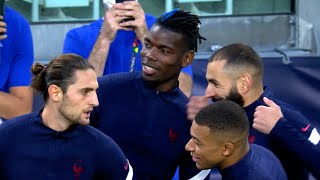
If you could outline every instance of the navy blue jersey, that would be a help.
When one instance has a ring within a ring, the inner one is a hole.
[[[160,92],[148,86],[143,80],[140,72],[114,74],[98,78],[99,86],[97,92],[100,105],[91,113],[91,124],[115,140],[128,158],[134,170],[135,178],[140,179],[159,179],[163,180],[172,178],[178,165],[180,170],[180,179],[186,179],[199,172],[191,158],[190,154],[185,150],[185,146],[190,138],[190,132],[191,122],[187,119],[186,112],[186,106],[188,99],[177,87],[169,92]]]
[[[263,93],[260,98],[248,106],[244,108],[247,114],[249,121],[250,125],[249,140],[250,143],[254,143],[265,147],[269,149],[278,157],[282,164],[287,174],[289,179],[300,179],[298,180],[308,179],[308,175],[303,162],[299,159],[297,157],[292,151],[285,146],[283,142],[280,141],[281,137],[279,137],[275,134],[266,135],[258,131],[252,127],[254,117],[253,115],[257,106],[262,105],[266,106],[263,100],[263,97],[266,97],[272,100],[281,107],[281,109],[285,118],[290,120],[290,122],[294,127],[301,128],[305,127],[310,124],[309,120],[304,117],[300,112],[295,109],[290,105],[286,103],[276,99],[273,94],[269,88],[265,88]],[[304,132],[308,134],[308,131]],[[290,143],[289,141],[285,143]]]
[[[319,141],[320,139],[320,135],[317,129],[314,125],[309,124],[303,128],[297,128],[292,125],[289,120],[285,119],[286,118],[281,118],[270,133],[272,136],[279,137],[279,139],[286,148],[293,152],[300,161],[303,161],[304,164],[313,175],[315,177],[320,180],[320,145]],[[312,131],[309,133],[310,129]]]
[[[219,170],[221,174],[223,180],[258,180],[256,179],[263,180],[286,180],[287,178],[286,174],[280,162],[274,154],[267,149],[261,146],[257,145],[251,144],[250,149],[246,155],[237,163],[222,170]]]
[[[91,126],[87,126],[75,125],[62,132],[55,131],[49,128],[42,123],[42,119],[39,113],[32,113],[7,121],[0,125],[0,179],[5,180],[19,180],[23,179],[42,180],[47,179],[60,180],[68,179],[73,180],[106,179],[121,180],[130,179],[132,169],[125,156],[115,142],[110,138]]]

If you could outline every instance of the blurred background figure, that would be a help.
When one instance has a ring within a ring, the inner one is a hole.
[[[23,16],[11,8],[6,6],[5,5],[3,15],[0,16],[0,33],[1,31],[0,40],[0,123],[5,120],[27,113],[31,112],[32,108],[32,93],[29,87],[31,80],[30,68],[34,60],[33,49],[33,44],[31,32],[28,21]]]

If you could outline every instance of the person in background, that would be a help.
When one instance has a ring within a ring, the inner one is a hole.
[[[34,60],[33,49],[33,42],[30,27],[26,19],[19,13],[7,6],[4,7],[4,16],[0,16],[0,87],[0,124],[6,120],[32,111],[32,92],[29,87],[31,80],[31,76],[30,69]]]
[[[280,162],[272,152],[261,146],[253,144],[249,145],[248,139],[249,129],[249,122],[245,111],[237,103],[227,100],[222,100],[204,108],[196,115],[191,127],[190,132],[192,137],[185,147],[187,151],[189,151],[198,169],[204,169],[217,168],[222,176],[222,179],[243,180],[243,179],[250,180],[262,179],[267,180],[284,180],[288,178]]]
[[[0,179],[108,179],[118,180],[122,179],[132,179],[133,173],[131,166],[121,150],[115,142],[109,137],[89,125],[90,112],[99,104],[97,97],[96,90],[98,87],[97,77],[91,65],[86,60],[79,56],[70,54],[66,54],[55,58],[46,66],[37,63],[31,68],[35,76],[32,81],[32,87],[43,94],[45,104],[43,110],[20,116],[0,125]]]
[[[211,98],[213,102],[225,99],[230,100],[235,102],[242,106],[246,112],[250,123],[249,142],[263,146],[272,151],[280,160],[288,176],[288,179],[300,179],[298,180],[308,179],[308,175],[304,166],[304,164],[291,150],[286,148],[280,140],[279,134],[272,134],[266,135],[252,128],[255,110],[260,105],[265,105],[262,97],[267,97],[278,103],[283,111],[284,117],[289,121],[291,125],[299,129],[307,127],[311,122],[298,111],[288,104],[277,99],[273,94],[270,88],[263,85],[263,64],[259,56],[250,46],[238,43],[234,43],[226,46],[216,51],[210,58],[207,67],[206,77],[208,84],[204,97],[191,97],[190,101],[187,106],[188,115],[189,119],[193,119],[195,114],[202,108],[208,104],[208,99]],[[305,129],[305,134],[310,133],[311,129]]]
[[[261,105],[256,108],[254,115],[253,124],[253,128],[267,135],[272,134],[273,136],[277,136],[286,148],[294,152],[299,159],[304,162],[304,164],[312,174],[315,178],[320,179],[320,161],[319,163],[320,155],[320,138],[319,129],[313,125],[309,124],[305,128],[299,129],[295,128],[290,122],[289,120],[285,119],[281,110],[280,106],[276,104],[271,100],[266,97],[263,98],[265,105]],[[312,129],[311,132],[306,133],[306,129]]]
[[[66,35],[64,42],[63,53],[74,53],[80,55],[88,60],[93,65],[98,76],[121,72],[141,71],[142,69],[140,53],[144,41],[144,37],[150,28],[155,23],[156,18],[150,15],[144,13],[144,12],[138,1],[125,1],[122,3],[115,3],[115,1],[110,0],[104,1],[106,9],[104,17],[88,25],[70,30]],[[179,78],[179,87],[187,96],[191,96],[192,84],[192,70],[191,65],[183,68]]]
[[[95,108],[91,115],[90,119],[92,125],[111,137],[117,142],[130,161],[135,172],[135,179],[171,180],[178,166],[180,179],[186,179],[193,178],[203,179],[209,174],[210,170],[199,173],[184,147],[190,138],[189,130],[191,126],[191,122],[187,119],[185,107],[188,101],[188,97],[178,88],[178,77],[182,68],[188,66],[193,60],[197,47],[198,40],[204,39],[199,33],[199,17],[182,10],[176,9],[162,15],[147,33],[144,39],[144,45],[141,51],[142,65],[142,72],[131,72],[114,74],[98,78],[99,86],[97,92],[100,103],[99,107]]]

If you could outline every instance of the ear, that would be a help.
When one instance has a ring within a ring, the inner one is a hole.
[[[245,75],[241,75],[239,79],[237,81],[237,85],[238,91],[242,96],[242,94],[246,94],[251,88],[252,84],[252,78],[250,74],[243,74]]]
[[[235,149],[234,144],[230,143],[226,143],[225,142],[224,147],[222,154],[227,157],[228,156],[232,155],[233,151],[234,153],[234,147]]]
[[[185,57],[183,61],[182,66],[183,68],[186,67],[191,64],[194,58],[195,54],[196,53],[192,50],[191,50],[187,52],[186,51]]]
[[[55,85],[50,85],[48,88],[48,94],[50,98],[51,99],[55,102],[59,102],[62,98],[63,93],[62,92],[61,88]]]

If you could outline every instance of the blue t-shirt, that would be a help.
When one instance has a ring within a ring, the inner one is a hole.
[[[108,55],[106,65],[105,63],[104,75],[109,74],[120,72],[129,72],[131,64],[132,56],[132,47],[134,40],[136,37],[135,33],[132,31],[119,30],[115,38],[111,44]],[[90,24],[70,30],[67,34],[64,41],[63,53],[74,53],[88,59],[96,41],[99,35],[103,21],[104,20],[100,19]],[[143,44],[139,43],[139,50],[136,56],[134,66],[134,71],[141,71],[142,68],[141,63],[140,52]],[[148,30],[156,22],[156,18],[147,14],[145,17],[146,19]],[[182,71],[188,74],[192,77],[192,68],[190,64],[188,67],[182,69]]]
[[[280,162],[274,154],[267,149],[261,146],[252,144],[248,153],[237,163],[222,170],[219,170],[221,174],[223,180],[258,180],[256,179],[263,180],[286,180],[287,178],[286,174]]]
[[[21,86],[26,86],[30,85],[31,80],[31,76],[30,69],[34,60],[33,49],[33,44],[31,32],[30,27],[26,19],[22,15],[15,11],[11,8],[6,6],[5,8],[4,19],[7,25],[7,31],[6,33],[8,37],[5,39],[0,41],[0,91],[9,92],[10,87]]]

